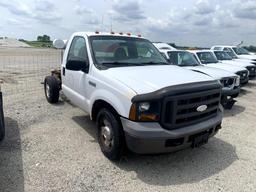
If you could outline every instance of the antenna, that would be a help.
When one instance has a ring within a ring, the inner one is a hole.
[[[102,16],[102,22],[101,31],[103,31],[104,27],[104,13]]]
[[[239,47],[240,46],[245,42],[241,41],[237,46]]]
[[[113,31],[112,26],[112,14],[110,17],[111,26],[110,27],[110,31],[112,32]]]

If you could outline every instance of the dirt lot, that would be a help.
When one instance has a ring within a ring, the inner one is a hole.
[[[244,87],[237,103],[231,111],[226,111],[223,126],[218,135],[210,140],[208,144],[198,149],[189,149],[171,154],[151,156],[144,156],[129,154],[117,163],[112,163],[102,155],[97,142],[95,125],[89,119],[88,115],[67,102],[62,101],[55,105],[48,104],[45,99],[41,82],[45,74],[59,62],[59,52],[52,50],[14,49],[0,49],[0,78],[5,82],[1,89],[4,93],[7,136],[6,140],[0,145],[0,191],[16,192],[29,191],[33,192],[40,191],[256,191],[256,133],[255,129],[256,103],[256,81],[251,81],[248,86]]]

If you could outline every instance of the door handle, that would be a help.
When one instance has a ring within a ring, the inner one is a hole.
[[[62,70],[62,75],[65,76],[65,67],[63,67]]]

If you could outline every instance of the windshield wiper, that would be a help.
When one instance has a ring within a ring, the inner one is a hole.
[[[137,65],[133,63],[121,62],[115,61],[113,62],[104,62],[100,63],[101,65],[110,66],[117,66],[115,67],[122,66],[130,66]]]
[[[178,65],[181,66],[198,66],[198,64],[180,64],[182,65]]]
[[[148,62],[140,63],[143,65],[170,65],[170,63],[164,62],[155,62],[152,61]]]

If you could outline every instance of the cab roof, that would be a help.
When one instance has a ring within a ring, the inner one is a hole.
[[[158,42],[153,42],[153,43],[155,46],[156,47],[160,50],[165,50],[170,51],[177,50],[177,49],[166,43]]]
[[[226,47],[231,48],[236,47],[238,46],[225,45],[214,45],[216,46],[212,46],[212,48],[217,47],[221,47],[222,48]]]
[[[140,34],[136,35],[130,33],[118,32],[101,32],[95,31],[97,32],[76,32],[72,34],[75,36],[86,36],[90,37],[93,36],[110,36],[123,37],[127,37],[140,38],[144,39]]]
[[[186,50],[192,53],[206,52],[212,52],[212,50],[206,49],[202,50]]]

